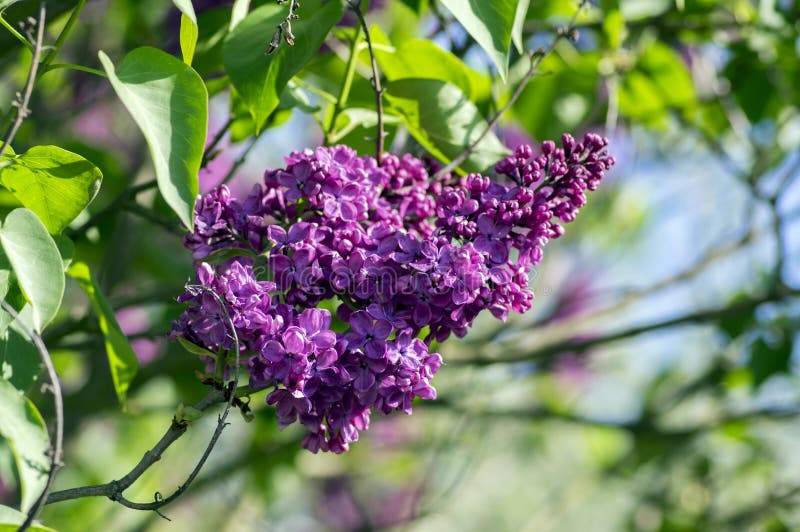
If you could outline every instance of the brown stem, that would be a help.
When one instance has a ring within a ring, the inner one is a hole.
[[[84,497],[105,496],[128,508],[155,512],[162,517],[166,518],[159,510],[181,496],[189,487],[201,470],[227,424],[226,420],[233,405],[236,401],[240,367],[240,344],[233,322],[221,297],[211,289],[205,286],[191,285],[187,289],[211,294],[220,306],[234,343],[235,361],[234,375],[229,382],[224,385],[223,389],[213,388],[194,408],[202,412],[212,405],[225,401],[226,405],[223,413],[219,416],[216,428],[204,452],[195,467],[185,481],[169,496],[165,498],[157,491],[154,497],[154,501],[149,503],[139,503],[128,499],[121,494],[129,487],[150,467],[159,460],[166,449],[184,434],[189,425],[187,421],[174,418],[168,430],[152,450],[148,451],[136,466],[122,478],[105,484],[74,488],[53,493],[47,500],[47,504]]]
[[[44,2],[40,5],[39,16],[37,23],[37,35],[33,51],[33,55],[30,69],[22,98],[18,102],[18,106],[16,116],[9,131],[6,135],[0,149],[0,157],[4,154],[7,147],[10,146],[23,122],[30,113],[29,105],[39,66],[42,52],[44,30],[46,18],[46,12]]]
[[[376,159],[379,166],[382,164],[382,157],[384,150],[384,142],[386,134],[384,130],[383,107],[383,89],[381,85],[380,76],[376,58],[374,52],[368,27],[364,16],[361,10],[361,0],[356,1],[348,0],[348,5],[357,17],[365,37],[371,62],[372,76],[372,84],[375,94],[376,102],[377,124],[376,153]]]
[[[59,380],[51,358],[41,337],[18,320],[17,324],[33,343],[39,353],[46,368],[51,385],[51,389],[54,396],[55,413],[56,417],[55,436],[55,444],[50,451],[50,466],[46,483],[44,488],[34,504],[29,510],[25,520],[18,530],[22,532],[28,528],[40,513],[51,490],[56,473],[61,466],[61,459],[63,451],[63,428],[64,424],[63,409],[63,400]],[[0,301],[0,305],[15,321],[19,317],[14,308],[5,301]]]
[[[541,361],[564,352],[578,352],[585,351],[591,348],[653,331],[682,325],[706,323],[711,322],[750,311],[765,303],[782,300],[786,298],[800,296],[800,290],[783,288],[761,297],[731,304],[725,307],[701,311],[649,324],[634,327],[583,340],[577,340],[571,339],[546,345],[525,354],[500,358],[489,358],[485,357],[468,359],[453,359],[449,361],[449,365],[476,365],[480,366],[496,364]]]

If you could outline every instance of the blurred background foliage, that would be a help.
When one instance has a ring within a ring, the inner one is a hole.
[[[608,135],[619,164],[563,238],[551,244],[533,282],[537,297],[534,312],[502,323],[481,319],[467,338],[440,346],[447,364],[435,379],[440,399],[416,407],[413,417],[373,418],[373,426],[346,456],[314,455],[300,449],[294,427],[280,433],[261,393],[253,397],[254,422],[236,417],[190,492],[163,511],[173,522],[96,498],[49,505],[41,518],[61,530],[475,530],[800,530],[800,168],[800,6],[794,0],[602,0],[577,18],[578,42],[562,40],[497,128],[506,146],[592,130]],[[91,265],[140,361],[126,413],[119,410],[98,328],[77,285],[70,281],[61,315],[45,336],[63,380],[67,429],[66,465],[57,478],[57,489],[106,481],[124,474],[161,435],[180,401],[188,404],[203,395],[198,360],[164,337],[182,307],[174,301],[193,270],[172,214],[155,190],[141,193],[137,207],[122,191],[154,177],[144,141],[105,79],[69,69],[52,69],[37,84],[30,117],[19,132],[16,145],[55,144],[80,154],[101,168],[105,177],[100,195],[72,228],[77,257]],[[194,0],[200,34],[194,64],[211,93],[209,138],[226,131],[200,177],[203,192],[228,178],[233,189],[244,192],[289,151],[325,142],[326,95],[339,93],[355,21],[347,17],[287,89],[261,132],[225,76],[222,47],[231,19],[231,2]],[[386,81],[412,76],[450,81],[486,116],[501,106],[527,70],[530,59],[513,51],[506,85],[481,49],[441,3],[431,0],[373,0],[368,17]],[[97,49],[116,59],[135,47],[149,45],[178,54],[179,12],[166,0],[89,0],[58,61],[98,68]],[[204,446],[215,419],[203,419],[128,494],[145,501],[180,484]],[[374,104],[365,52],[359,59],[347,110],[337,117],[337,139],[369,154],[373,150]],[[544,48],[577,8],[573,0],[532,0],[522,32],[526,49]],[[0,32],[0,102],[10,102],[24,82],[27,52],[6,32]],[[7,445],[0,448],[0,502],[13,505],[18,501],[16,473]],[[390,117],[388,127],[392,150],[423,153],[416,136]],[[54,39],[75,2],[48,0],[49,32]],[[4,18],[14,25],[36,11],[38,2],[21,2],[6,9]],[[47,420],[53,415],[47,399],[33,383],[30,394]],[[18,203],[4,192],[0,204],[4,214]],[[99,223],[83,233],[80,226],[93,215]]]

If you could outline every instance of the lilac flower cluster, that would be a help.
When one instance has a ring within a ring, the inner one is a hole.
[[[275,406],[281,428],[299,421],[309,432],[302,445],[309,450],[343,452],[369,424],[371,411],[410,413],[413,398],[434,399],[437,393],[430,383],[443,361],[430,347],[454,334],[462,337],[482,310],[504,320],[510,311],[526,312],[534,296],[528,287],[530,269],[541,261],[543,245],[564,233],[560,222],[571,222],[586,201],[585,191],[594,189],[615,160],[606,151],[607,140],[589,133],[579,142],[564,134],[561,149],[548,140],[537,155],[530,146],[522,146],[494,167],[499,179],[478,174],[434,177],[437,164],[410,156],[385,155],[380,167],[373,157],[360,157],[345,145],[291,153],[284,168],[267,171],[263,181],[241,202],[223,186],[198,200],[194,231],[184,239],[197,262],[198,282],[213,289],[222,297],[233,320],[250,372],[250,384],[254,389],[273,388],[266,401]],[[174,333],[215,353],[234,347],[216,298],[192,291],[180,298],[190,305],[175,325]]]

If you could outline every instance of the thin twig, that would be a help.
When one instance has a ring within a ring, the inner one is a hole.
[[[343,112],[350,93],[355,74],[358,54],[358,46],[362,30],[359,24],[355,29],[345,69],[345,73],[342,79],[338,97],[335,103],[328,123],[325,129],[325,143],[331,145],[339,115]]]
[[[57,38],[56,42],[52,49],[45,56],[42,61],[42,70],[39,75],[40,76],[48,71],[48,67],[58,54],[68,36],[78,19],[87,0],[79,0],[62,30]]]
[[[636,326],[626,329],[582,340],[577,340],[573,338],[543,346],[525,354],[509,356],[502,358],[490,358],[486,357],[467,359],[453,359],[449,361],[449,365],[476,365],[480,366],[496,364],[527,362],[539,362],[564,352],[582,352],[594,347],[636,336],[649,332],[689,324],[698,324],[711,322],[750,311],[765,303],[779,301],[786,298],[800,296],[800,290],[781,287],[780,289],[761,297],[735,303],[719,308],[695,312],[678,317],[643,325]]]
[[[48,497],[57,471],[62,465],[61,460],[63,449],[63,431],[64,423],[62,394],[59,379],[48,351],[41,337],[20,321],[17,321],[17,325],[30,339],[38,351],[47,371],[54,399],[56,421],[55,430],[55,444],[50,451],[50,466],[47,481],[43,490],[34,504],[29,510],[25,520],[18,530],[22,532],[27,529],[38,516]],[[18,320],[18,313],[10,304],[2,300],[0,305],[14,320]]]
[[[356,14],[363,32],[371,62],[372,76],[371,83],[375,92],[377,120],[376,159],[379,167],[382,163],[382,157],[384,150],[384,142],[386,134],[384,130],[383,109],[383,102],[382,98],[383,94],[377,62],[374,52],[368,27],[364,16],[361,10],[361,0],[348,0],[348,4],[351,10]]]
[[[40,4],[39,17],[37,23],[37,35],[33,51],[32,61],[24,91],[22,98],[17,103],[17,111],[15,119],[9,131],[5,136],[0,151],[0,157],[4,154],[7,147],[10,146],[23,122],[30,113],[29,105],[33,90],[40,62],[46,17],[46,12],[44,3]]]
[[[234,117],[231,116],[215,135],[211,142],[204,151],[201,164],[201,168],[205,168],[209,163],[213,161],[216,156],[215,149],[228,131],[234,121]]]
[[[233,178],[240,167],[245,163],[248,156],[257,143],[260,138],[260,135],[252,138],[248,144],[234,163],[228,172],[220,183],[220,185],[229,183],[228,182]]]
[[[558,28],[556,36],[547,49],[540,49],[529,54],[530,58],[530,67],[504,106],[497,111],[488,122],[486,127],[478,137],[473,141],[458,155],[434,175],[433,179],[437,180],[456,169],[470,157],[484,139],[494,128],[505,113],[509,110],[522,94],[527,85],[538,72],[539,67],[545,58],[549,56],[562,38],[569,38],[576,41],[575,24],[579,15],[585,6],[589,4],[589,0],[581,0],[577,10],[566,26]]]
[[[113,214],[118,213],[124,203],[136,197],[136,195],[157,186],[157,180],[151,180],[129,188],[124,191],[105,207],[91,216],[86,222],[79,227],[73,230],[69,229],[64,233],[74,241],[84,235],[89,229],[97,225],[107,216]]]
[[[163,216],[141,205],[131,198],[130,200],[123,202],[122,206],[125,210],[142,218],[162,228],[167,232],[174,235],[181,236],[185,233],[179,227],[175,220],[169,217]]]
[[[95,496],[105,496],[131,509],[157,512],[160,517],[166,518],[159,510],[181,496],[189,487],[201,470],[227,424],[226,420],[232,407],[238,400],[237,393],[240,370],[240,343],[232,320],[222,298],[213,290],[205,286],[189,285],[188,290],[207,292],[215,298],[220,306],[233,340],[235,356],[235,365],[232,379],[224,385],[223,389],[213,388],[194,408],[202,412],[212,405],[225,401],[226,405],[224,411],[218,418],[217,426],[203,454],[186,480],[169,496],[165,498],[157,491],[154,497],[154,501],[149,503],[139,503],[128,499],[121,494],[129,487],[150,467],[161,458],[162,453],[188,429],[188,422],[174,418],[170,427],[154,448],[146,453],[142,459],[129,473],[119,480],[99,485],[74,488],[53,493],[47,500],[47,504],[79,498]]]

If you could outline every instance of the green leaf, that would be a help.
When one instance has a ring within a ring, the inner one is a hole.
[[[41,360],[38,352],[22,331],[18,330],[13,323],[0,337],[0,378],[8,381],[19,390],[27,390],[35,381],[41,369]]]
[[[532,79],[512,108],[515,117],[524,128],[536,139],[558,138],[564,131],[570,131],[579,127],[588,117],[596,100],[598,77],[598,62],[602,56],[599,52],[583,51],[567,62],[557,54],[551,54],[540,64],[540,71],[550,73],[545,76],[537,76]],[[512,70],[528,71],[530,63],[528,57],[522,57]]]
[[[338,117],[335,129],[336,133],[331,142],[339,142],[345,137],[358,127],[369,128],[374,128],[377,124],[377,112],[372,109],[368,109],[355,107],[350,107],[343,110]],[[384,125],[397,124],[401,121],[398,117],[390,115],[384,115]]]
[[[45,487],[49,468],[47,453],[50,446],[49,437],[43,419],[32,402],[25,397],[8,381],[0,379],[0,435],[8,440],[15,458],[22,488],[21,511],[26,512],[32,506]]]
[[[530,0],[518,0],[516,12],[512,29],[512,41],[520,55],[524,52],[523,32],[528,10],[530,4]]]
[[[295,37],[293,46],[283,43],[273,54],[265,55],[264,51],[275,28],[286,17],[287,7],[270,3],[255,10],[242,20],[226,38],[223,48],[223,62],[233,85],[251,114],[258,130],[262,128],[267,118],[278,106],[281,94],[288,83],[317,52],[333,25],[341,18],[343,11],[342,2],[332,1],[323,4],[318,0],[310,0],[301,4],[300,19],[291,26]]]
[[[387,101],[392,112],[402,118],[414,138],[433,155],[445,162],[449,162],[480,136],[488,125],[477,109],[457,86],[437,80],[423,79],[402,79],[387,84]],[[477,146],[474,152],[461,167],[465,172],[480,172],[491,166],[509,152],[491,131]]]
[[[102,173],[95,165],[79,155],[55,146],[37,146],[12,159],[10,165],[0,169],[0,182],[14,194],[24,206],[36,213],[51,234],[58,234],[84,210],[97,194],[102,180]]]
[[[443,50],[429,40],[416,39],[405,42],[397,48],[388,47],[376,47],[375,51],[381,70],[389,81],[405,78],[418,78],[437,79],[444,82],[448,82],[458,87],[471,101],[476,102],[488,99],[491,95],[491,84],[489,79],[473,70],[452,53]],[[424,61],[419,60],[424,57]]]
[[[27,515],[13,508],[7,507],[9,506],[0,505],[0,532],[16,532],[18,528],[25,520]],[[28,530],[35,532],[57,532],[53,529],[42,525],[35,521]]]
[[[173,4],[181,11],[181,18],[179,34],[180,46],[184,63],[191,66],[198,38],[198,22],[191,0],[173,0]]]
[[[231,10],[231,17],[229,27],[229,31],[233,31],[236,26],[246,17],[249,11],[251,0],[235,0]]]
[[[503,81],[507,79],[510,47],[518,10],[518,2],[514,0],[441,0],[442,4],[447,8],[466,30],[486,52],[491,60],[495,65]]]
[[[672,48],[659,42],[654,42],[644,50],[635,67],[623,79],[619,93],[619,107],[621,113],[647,126],[662,127],[669,110],[689,111],[696,105],[694,85],[686,64]]]
[[[9,213],[0,229],[0,242],[17,278],[18,283],[25,297],[32,307],[33,326],[40,332],[55,316],[60,306],[65,287],[62,258],[54,241],[40,220],[29,209],[19,208]]]
[[[5,9],[22,0],[0,0],[0,13],[2,13]]]
[[[138,360],[127,338],[120,328],[112,308],[86,264],[81,262],[74,262],[68,270],[68,274],[77,281],[88,297],[92,308],[98,319],[99,326],[104,336],[104,340],[113,382],[119,401],[124,407],[127,393],[130,383],[138,371]]]
[[[182,337],[178,336],[177,338],[180,345],[190,353],[199,356],[205,356],[209,357],[216,358],[216,354],[200,346],[189,341]]]
[[[154,48],[142,47],[129,52],[116,71],[110,59],[101,50],[99,57],[115,91],[141,130],[149,146],[154,165],[160,191],[166,202],[190,230],[193,226],[193,208],[199,188],[198,175],[203,154],[207,128],[208,103],[205,85],[199,75],[190,67],[168,54]]]
[[[427,2],[426,0],[401,0],[402,2],[416,13],[418,14],[421,13],[422,9],[426,6]]]
[[[198,28],[197,24],[184,14],[181,15],[180,30],[180,44],[183,61],[188,65],[191,66],[193,60],[198,38]]]
[[[63,235],[55,235],[54,240],[58,248],[62,260],[64,272],[66,271],[74,258],[75,246],[71,239]]]
[[[790,369],[790,364],[793,347],[792,331],[779,330],[776,338],[759,338],[752,345],[748,366],[753,376],[753,386],[758,387],[770,377],[779,373],[788,373]]]
[[[173,4],[180,10],[180,12],[188,18],[196,25],[197,21],[196,15],[191,0],[173,0]]]

